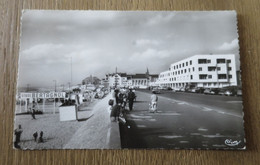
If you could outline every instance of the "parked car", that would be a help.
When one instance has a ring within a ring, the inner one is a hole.
[[[225,92],[225,96],[234,96],[235,95],[235,91],[230,90],[226,90]]]
[[[192,93],[196,93],[196,88],[192,88],[191,91]]]
[[[160,94],[161,92],[162,91],[158,88],[153,88],[152,91],[152,93],[156,94]]]
[[[238,96],[242,96],[242,91],[243,90],[239,89],[238,88],[236,96],[237,95]]]
[[[225,95],[225,91],[227,90],[224,89],[220,89],[218,93],[218,95],[223,95],[221,96]]]
[[[181,92],[185,92],[185,87],[183,87],[181,88],[180,89]]]
[[[204,94],[208,94],[213,95],[219,94],[218,93],[219,90],[216,88],[211,88],[213,89],[208,88],[204,90]]]
[[[202,87],[197,87],[196,89],[195,87],[195,92],[198,93],[204,93],[205,89]]]
[[[180,92],[181,88],[177,87],[176,87],[172,89],[174,93],[175,92]]]
[[[210,92],[212,91],[208,88],[206,89],[205,89],[203,93],[206,94],[212,94]]]

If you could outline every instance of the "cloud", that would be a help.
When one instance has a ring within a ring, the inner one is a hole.
[[[167,23],[172,20],[172,18],[177,14],[173,13],[165,12],[161,12],[161,13],[149,19],[148,18],[147,25],[152,26],[164,23]]]
[[[238,39],[237,38],[235,39],[229,43],[227,42],[223,43],[219,48],[219,50],[232,50],[236,48],[238,48]]]
[[[153,46],[156,46],[160,44],[160,42],[156,40],[142,39],[138,39],[140,40],[136,40],[134,43],[135,45],[140,47],[145,46],[151,46],[149,45]]]
[[[147,61],[145,60],[153,61],[159,59],[164,59],[170,57],[171,53],[169,50],[158,50],[150,48],[146,49],[145,51],[141,52],[136,52],[132,55],[131,59],[134,60],[139,59],[141,61]]]

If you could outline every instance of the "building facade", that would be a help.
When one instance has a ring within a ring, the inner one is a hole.
[[[160,73],[159,78],[157,82],[160,86],[166,86],[174,88],[177,87],[186,87],[191,86],[195,87],[214,88],[219,88],[227,86],[237,86],[237,79],[235,59],[235,54],[219,54],[217,55],[195,55],[191,57],[172,64],[168,70]]]
[[[147,72],[143,74],[134,74],[120,73],[116,73],[108,74],[106,75],[106,79],[109,84],[110,87],[129,87],[142,88],[146,88],[153,85],[157,81],[158,77],[159,76],[155,74],[151,75],[150,75],[148,70],[147,68]]]

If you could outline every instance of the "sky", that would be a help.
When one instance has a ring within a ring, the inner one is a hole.
[[[118,72],[125,72],[130,74],[139,73],[145,73],[148,67],[150,74],[157,74],[168,69],[170,64],[197,54],[236,54],[237,68],[240,68],[236,12],[234,11],[183,12],[165,11],[75,11],[29,10],[24,10],[22,17],[22,21],[20,51],[18,85],[20,87],[24,87],[28,84],[33,87],[46,87],[53,86],[55,80],[58,85],[64,84],[67,85],[71,80],[71,68],[72,70],[72,85],[80,84],[83,79],[91,75],[104,78],[106,74],[115,72],[116,66]]]

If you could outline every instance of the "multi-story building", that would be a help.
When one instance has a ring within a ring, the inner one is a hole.
[[[106,77],[107,82],[108,82],[110,87],[116,87],[114,86],[121,87],[133,87],[142,88],[146,88],[155,84],[156,80],[158,79],[158,75],[155,74],[151,75],[150,76],[149,72],[147,68],[147,72],[142,74],[135,74],[117,73],[107,74]]]
[[[160,86],[179,87],[185,87],[192,86],[196,87],[213,88],[219,88],[227,86],[236,86],[237,84],[236,66],[235,61],[235,54],[221,54],[215,55],[195,55],[175,63],[171,64],[169,70],[159,73],[159,78],[157,82]]]

